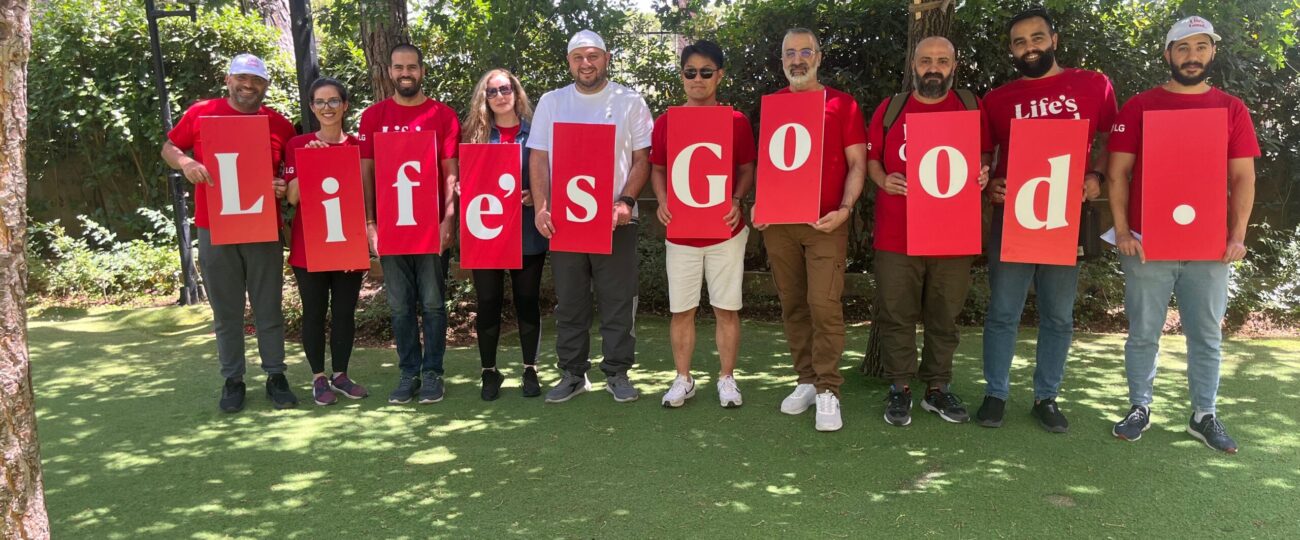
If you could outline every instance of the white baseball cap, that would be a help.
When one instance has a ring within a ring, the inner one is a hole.
[[[1209,36],[1215,43],[1221,41],[1221,37],[1215,33],[1213,25],[1207,20],[1198,16],[1191,16],[1178,21],[1168,32],[1166,38],[1166,47],[1175,42],[1199,34],[1204,34]]]
[[[246,53],[235,56],[232,60],[227,74],[232,75],[246,74],[258,76],[264,80],[270,81],[266,68],[265,63],[255,55]]]
[[[607,51],[606,45],[601,36],[591,30],[584,29],[574,34],[569,41],[567,51],[570,53],[577,49],[587,47],[594,47],[603,51]]]

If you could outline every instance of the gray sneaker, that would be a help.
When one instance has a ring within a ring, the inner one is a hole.
[[[639,392],[631,383],[626,372],[607,376],[607,381],[606,390],[613,395],[616,402],[630,402],[639,399]]]
[[[578,375],[566,372],[563,372],[562,378],[547,394],[545,398],[545,403],[559,403],[567,401],[577,395],[591,390],[591,385],[585,374]]]
[[[419,392],[419,404],[430,404],[440,402],[444,397],[444,382],[441,376],[433,372],[427,372],[422,375],[422,383]]]

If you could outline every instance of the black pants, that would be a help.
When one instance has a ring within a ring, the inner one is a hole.
[[[510,271],[514,305],[519,328],[519,334],[523,363],[527,365],[535,365],[540,342],[540,286],[546,253],[524,256],[522,269]],[[482,368],[495,368],[505,290],[504,280],[507,270],[472,270],[477,296],[476,328]]]
[[[308,272],[305,268],[293,267],[301,298],[303,311],[302,326],[302,338],[303,348],[313,374],[324,373],[324,356],[327,312],[330,316],[330,342],[331,368],[334,373],[347,372],[355,334],[355,313],[365,272],[330,271],[326,272]]]

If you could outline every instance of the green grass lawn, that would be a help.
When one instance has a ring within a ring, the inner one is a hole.
[[[1229,340],[1219,406],[1226,424],[1243,448],[1236,457],[1215,453],[1183,433],[1188,413],[1181,337],[1167,337],[1152,430],[1136,444],[1113,440],[1109,426],[1127,406],[1122,367],[1122,335],[1077,335],[1061,402],[1073,425],[1068,435],[1048,435],[1029,418],[1033,330],[1022,331],[1007,424],[999,430],[945,423],[916,407],[911,427],[893,428],[882,421],[884,389],[853,371],[867,340],[865,327],[850,328],[842,432],[815,433],[811,412],[792,418],[776,410],[793,383],[781,329],[777,324],[746,323],[739,381],[747,404],[731,411],[718,408],[713,375],[701,376],[702,390],[683,410],[664,410],[657,400],[673,377],[665,319],[639,319],[638,367],[632,375],[644,398],[621,405],[601,390],[555,406],[519,396],[516,346],[500,355],[509,378],[500,401],[479,401],[476,349],[449,350],[447,400],[436,405],[389,406],[384,400],[396,379],[394,351],[367,348],[354,355],[352,376],[373,390],[370,398],[329,407],[310,405],[307,368],[297,345],[290,346],[290,377],[305,405],[290,411],[271,411],[254,360],[247,409],[236,416],[218,413],[219,379],[206,307],[102,311],[50,310],[30,322],[30,336],[48,507],[55,538],[320,538],[571,537],[601,538],[942,536],[964,538],[1035,537],[1300,537],[1300,440],[1295,403],[1300,399],[1300,340]],[[970,328],[958,352],[954,390],[976,408],[981,398],[980,333]],[[702,327],[697,367],[716,371],[711,324]],[[553,362],[553,343],[546,343],[546,363]]]

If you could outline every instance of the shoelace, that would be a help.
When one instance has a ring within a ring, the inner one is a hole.
[[[940,392],[938,402],[940,408],[944,409],[961,408],[963,404],[959,397],[952,393],[948,392]]]
[[[834,412],[835,399],[833,394],[827,393],[817,394],[816,403],[818,412],[829,413]]]
[[[899,392],[893,392],[888,395],[885,400],[890,406],[907,407],[909,404],[910,398],[907,393]]]
[[[680,378],[675,379],[669,392],[670,394],[677,393],[685,394],[690,389],[693,382]]]
[[[1226,436],[1226,429],[1219,421],[1216,417],[1211,417],[1209,425],[1206,430],[1211,434],[1218,436]]]
[[[738,388],[734,379],[735,378],[728,377],[722,379],[719,384],[722,390],[728,392],[738,392]]]
[[[1148,413],[1146,410],[1140,407],[1136,407],[1126,418],[1124,422],[1127,424],[1131,423],[1138,424],[1144,423]]]

